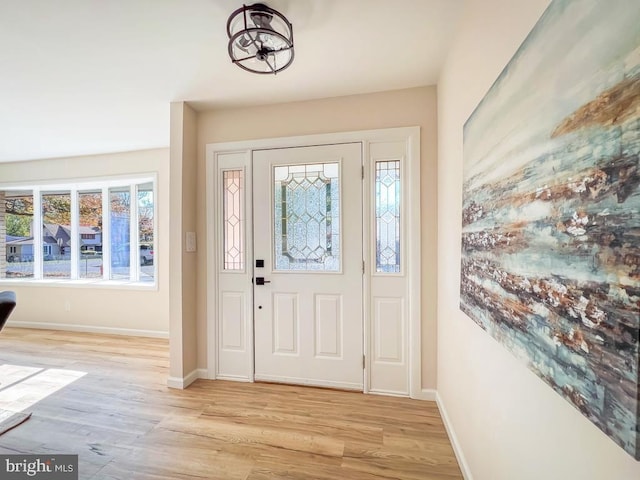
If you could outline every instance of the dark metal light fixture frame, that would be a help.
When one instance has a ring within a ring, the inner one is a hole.
[[[234,64],[247,71],[259,74],[277,74],[290,66],[294,58],[294,51],[292,26],[286,17],[277,11],[260,3],[248,6],[244,5],[232,13],[227,22],[227,33],[229,38],[228,49],[229,56]]]

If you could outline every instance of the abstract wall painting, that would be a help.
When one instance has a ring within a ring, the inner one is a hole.
[[[461,283],[461,309],[488,333],[526,363],[541,378],[626,451],[640,461],[640,3],[636,0],[554,0],[464,126],[464,154]]]

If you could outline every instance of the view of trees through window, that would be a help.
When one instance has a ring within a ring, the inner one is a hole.
[[[43,259],[47,264],[47,268],[43,269],[43,277],[59,279],[64,278],[71,278],[70,246],[71,232],[71,197],[70,192],[56,192],[54,193],[43,193],[41,197],[42,205],[42,224]]]
[[[34,277],[34,269],[33,240],[30,245],[26,239],[32,237],[32,227],[34,211],[33,196],[31,192],[12,192],[10,196],[0,193],[0,202],[4,198],[4,215],[6,234],[3,256],[2,240],[0,236],[0,277],[29,278]],[[0,207],[0,215],[2,211]]]
[[[108,212],[103,211],[103,187],[72,190],[41,191],[34,196],[34,191],[0,190],[0,278],[89,279],[112,279],[151,282],[155,281],[154,253],[154,182],[144,182],[109,188]],[[137,245],[140,251],[138,266],[131,268],[130,263],[132,258],[130,236],[135,232],[138,238]],[[33,227],[38,203],[40,208],[41,230]],[[111,232],[108,241],[103,243],[104,222],[109,222]],[[103,257],[107,252],[112,260],[106,273]],[[137,202],[134,209],[131,204],[131,191],[135,192]],[[43,254],[38,255],[34,248],[40,242]],[[33,232],[40,237],[37,243]],[[77,218],[72,218],[75,207]]]

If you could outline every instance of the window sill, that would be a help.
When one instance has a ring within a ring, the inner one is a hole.
[[[6,286],[32,287],[75,288],[108,289],[134,290],[147,291],[157,291],[158,287],[157,282],[136,282],[117,280],[87,279],[70,280],[40,279],[0,279],[0,290]]]

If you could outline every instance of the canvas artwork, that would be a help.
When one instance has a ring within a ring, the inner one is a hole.
[[[464,130],[464,152],[461,287],[461,309],[488,333],[526,363],[545,382],[631,455],[640,460],[640,390],[639,386],[640,280],[640,4],[639,0],[554,0],[466,123]]]

